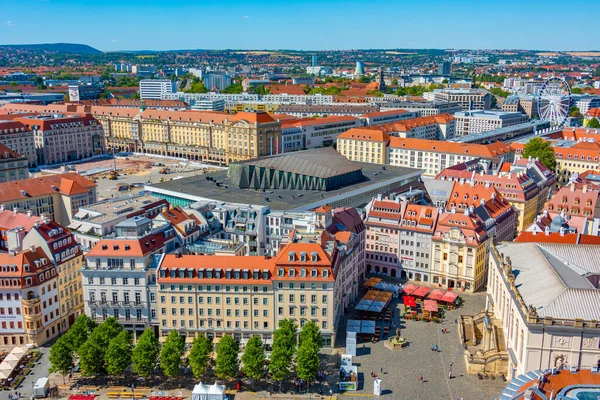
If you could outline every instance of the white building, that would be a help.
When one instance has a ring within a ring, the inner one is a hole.
[[[363,125],[363,121],[359,118],[351,116],[332,116],[322,118],[302,120],[282,121],[282,139],[281,152],[287,152],[302,149],[309,149],[327,146],[332,146],[336,141],[338,135],[354,127],[359,127]]]
[[[600,245],[575,245],[540,243],[502,243],[492,248],[489,258],[487,300],[487,308],[493,317],[501,323],[505,345],[510,356],[507,378],[511,380],[529,371],[563,368],[589,369],[600,362],[600,290],[598,286],[600,271],[598,260],[600,256]]]
[[[468,111],[456,112],[454,116],[456,120],[456,137],[459,137],[471,134],[480,133],[527,122],[528,118],[525,114],[518,112],[480,110],[482,111]]]
[[[582,98],[578,100],[576,100],[575,104],[578,109],[583,114],[587,113],[591,108],[596,108],[600,107],[600,97],[585,97],[587,98]]]
[[[203,82],[205,86],[209,91],[216,87],[220,91],[227,87],[231,85],[231,76],[226,73],[211,73],[204,74]]]
[[[8,120],[6,121],[0,121],[0,143],[8,147],[18,153],[27,158],[29,167],[33,167],[37,165],[37,155],[33,131],[27,127],[21,122]]]
[[[162,79],[163,80],[155,79],[142,79],[139,83],[139,92],[141,100],[148,99],[155,99],[159,100],[163,98],[162,96],[168,94],[172,94],[177,91],[176,86],[176,82],[170,80]]]

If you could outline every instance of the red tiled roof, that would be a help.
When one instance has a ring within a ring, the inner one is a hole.
[[[163,231],[155,234],[148,235],[142,238],[136,239],[102,239],[88,252],[87,257],[141,257],[152,253],[162,248],[165,244],[167,240]]]
[[[22,180],[0,183],[0,198],[4,202],[8,202],[21,199],[46,195],[56,192],[66,195],[81,193],[81,187],[84,191],[88,191],[97,186],[96,184],[76,173],[69,173],[52,175]]]
[[[347,131],[337,136],[338,139],[345,139],[366,141],[385,142],[390,142],[390,136],[381,129],[377,128],[352,128]]]
[[[473,144],[453,142],[449,142],[430,140],[411,138],[390,137],[390,148],[404,148],[414,150],[454,154],[467,155],[475,157],[492,158],[490,157],[500,156],[511,153],[513,151],[509,145],[499,141],[491,144]]]
[[[540,233],[541,232],[536,233],[529,231],[522,231],[517,237],[514,242],[543,243],[570,244],[577,244],[600,245],[600,237],[591,235],[587,235],[579,233],[567,233],[561,234],[560,232]]]

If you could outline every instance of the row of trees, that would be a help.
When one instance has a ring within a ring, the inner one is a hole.
[[[134,347],[131,334],[127,331],[113,318],[109,318],[99,325],[83,314],[76,321],[68,332],[60,337],[50,349],[51,372],[57,372],[66,375],[71,373],[77,360],[83,376],[91,376],[104,373],[114,376],[122,376],[130,366],[134,374],[145,377],[151,376],[159,368],[165,376],[171,377],[181,374],[182,367],[189,366],[193,375],[198,378],[206,374],[213,364],[213,341],[202,335],[194,339],[188,357],[184,358],[186,350],[184,338],[176,331],[171,331],[161,347],[153,329],[146,329]],[[306,323],[298,336],[296,324],[289,320],[282,320],[273,336],[273,349],[268,370],[275,381],[282,382],[292,373],[294,359],[296,355],[296,374],[307,382],[314,381],[320,368],[319,351],[321,347],[321,336],[318,326],[313,322]],[[219,340],[214,361],[214,372],[218,378],[229,379],[237,377],[240,370],[239,346],[232,336],[225,335]],[[254,381],[262,379],[266,373],[265,364],[266,357],[264,344],[259,336],[253,336],[247,343],[241,359],[243,373]]]

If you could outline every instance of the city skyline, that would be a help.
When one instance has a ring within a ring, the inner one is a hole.
[[[569,27],[569,33],[556,27],[565,23],[561,5],[538,1],[529,2],[525,10],[519,2],[511,0],[504,3],[502,9],[496,4],[485,4],[463,1],[459,4],[430,0],[426,4],[377,0],[367,5],[354,1],[328,0],[324,2],[308,1],[290,1],[285,4],[264,0],[247,3],[235,0],[224,5],[220,2],[183,0],[174,5],[163,0],[117,2],[108,0],[98,9],[97,4],[73,0],[6,0],[3,6],[4,21],[0,21],[0,35],[4,44],[53,43],[57,42],[86,44],[103,51],[214,49],[265,49],[324,50],[422,48],[451,49],[520,49],[564,51],[597,49],[598,27],[591,24],[577,24]],[[574,9],[584,9],[591,15],[600,10],[600,4],[581,2],[572,5]],[[388,18],[390,8],[397,11],[397,18]],[[33,6],[37,10],[34,15],[30,11]]]

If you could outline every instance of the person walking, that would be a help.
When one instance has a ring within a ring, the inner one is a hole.
[[[421,383],[424,383],[424,376],[422,375],[420,375],[420,379]]]

